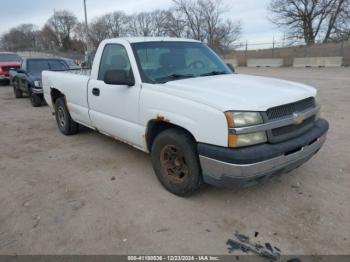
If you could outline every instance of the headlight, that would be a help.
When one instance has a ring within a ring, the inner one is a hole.
[[[41,81],[34,81],[34,83],[35,87],[39,87],[40,89],[41,85]]]
[[[234,128],[245,127],[255,125],[263,124],[263,118],[259,112],[227,112],[225,113],[229,129]],[[237,135],[229,131],[228,145],[232,148],[237,147],[241,147],[259,144],[267,142],[267,137],[266,132],[260,132],[245,134]]]
[[[243,147],[252,145],[259,144],[267,142],[267,139],[266,132],[258,132],[254,133],[237,135],[233,134],[229,134],[229,147],[233,148],[236,147]]]
[[[227,119],[228,125],[229,128],[238,127],[244,127],[254,125],[262,124],[263,120],[261,114],[258,112],[226,112],[225,114]]]

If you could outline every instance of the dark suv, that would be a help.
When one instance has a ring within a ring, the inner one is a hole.
[[[35,107],[41,106],[44,100],[41,79],[42,79],[41,72],[46,70],[53,71],[62,71],[69,70],[68,66],[64,60],[56,58],[23,58],[21,66],[19,69],[10,71],[10,78],[13,86],[14,92],[16,98],[21,98],[24,93],[29,95],[32,105]]]

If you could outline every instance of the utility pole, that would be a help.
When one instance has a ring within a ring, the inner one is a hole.
[[[86,0],[83,0],[84,7],[85,23],[85,32],[86,46],[87,48],[85,56],[86,57],[85,60],[89,63],[91,62],[90,59],[91,52],[89,35],[88,20],[87,13]]]
[[[83,0],[84,7],[85,23],[85,34],[87,49],[89,52],[89,45],[88,41],[89,43],[88,30],[88,22],[87,15],[86,0]]]

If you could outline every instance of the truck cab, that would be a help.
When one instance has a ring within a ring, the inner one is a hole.
[[[117,38],[103,41],[97,50],[91,71],[86,69],[79,72],[43,72],[43,81],[44,95],[56,119],[60,131],[66,135],[77,134],[80,124],[122,141],[151,155],[154,170],[161,184],[172,193],[182,196],[187,196],[197,191],[203,183],[219,186],[251,185],[269,178],[276,174],[288,172],[303,164],[319,151],[325,141],[329,126],[327,121],[319,117],[320,106],[318,102],[316,89],[303,84],[270,78],[237,74],[224,63],[218,55],[203,43],[194,40],[171,38]]]

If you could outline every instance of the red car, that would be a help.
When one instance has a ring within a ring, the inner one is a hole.
[[[20,68],[21,63],[21,59],[18,55],[14,53],[4,52],[0,52],[0,81],[4,81],[4,80],[8,82],[9,80],[9,72],[11,69],[15,69]]]

